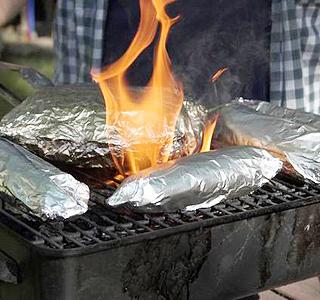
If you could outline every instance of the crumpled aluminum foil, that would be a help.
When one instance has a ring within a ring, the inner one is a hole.
[[[279,107],[266,102],[239,99],[226,105],[219,109],[219,119],[214,139],[214,141],[224,145],[247,145],[259,147],[266,149],[281,159],[288,167],[287,171],[291,173],[295,172],[299,175],[316,183],[320,183],[320,117],[316,115],[312,114]]]
[[[90,192],[88,186],[77,181],[74,177],[61,171],[47,162],[29,152],[18,145],[16,145],[5,139],[0,139],[0,191],[5,193],[18,199],[35,215],[43,219],[50,218],[52,219],[60,217],[65,218],[85,213],[88,208],[87,204],[90,196]]]
[[[260,187],[274,177],[282,167],[282,163],[279,159],[275,158],[265,150],[252,147],[231,147],[229,148],[206,152],[194,155],[160,165],[156,168],[150,168],[143,171],[124,180],[116,191],[105,203],[112,206],[118,206],[124,204],[128,204],[141,210],[153,212],[168,211],[175,211],[181,209],[192,210],[210,207],[217,204],[222,200],[232,198],[249,194]]]
[[[55,87],[44,87],[36,92],[34,96],[29,97],[20,105],[15,108],[0,121],[0,135],[5,137],[26,148],[39,156],[52,161],[68,163],[74,166],[88,168],[113,168],[114,164],[110,152],[110,144],[114,145],[118,143],[116,135],[109,134],[115,128],[107,128],[105,124],[105,109],[104,102],[98,88],[91,84],[83,84]],[[206,111],[203,107],[187,101],[178,119],[173,141],[173,148],[171,152],[171,159],[191,154],[197,150],[201,144],[202,132],[205,123]]]

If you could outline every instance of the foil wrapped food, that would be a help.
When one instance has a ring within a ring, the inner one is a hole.
[[[107,127],[105,123],[106,117],[104,102],[99,90],[96,86],[88,84],[54,87],[44,87],[40,89],[32,96],[28,98],[4,117],[0,123],[0,135],[9,139],[21,145],[39,156],[51,161],[67,163],[73,166],[85,168],[115,168],[110,151],[110,145],[114,148],[118,147],[122,148],[126,146],[116,133],[117,128]],[[202,136],[202,130],[205,123],[206,109],[187,100],[179,116],[173,138],[173,146],[171,150],[171,159],[191,154],[200,148]],[[135,128],[136,133],[146,128]]]
[[[20,201],[35,215],[43,219],[50,218],[68,218],[74,215],[84,214],[87,210],[90,193],[88,186],[78,181],[70,175],[62,172],[58,169],[47,162],[29,152],[20,146],[16,145],[5,139],[0,139],[0,191],[14,197]]]
[[[229,148],[206,152],[197,154],[160,165],[158,167],[146,169],[139,173],[125,179],[116,191],[106,202],[108,205],[117,206],[124,204],[128,204],[140,210],[153,212],[168,211],[175,211],[181,209],[192,210],[210,207],[217,204],[223,200],[245,195],[249,194],[257,189],[274,177],[282,167],[282,162],[278,159],[274,157],[265,150],[252,147],[231,147]]]
[[[266,149],[275,156],[280,158],[284,163],[285,167],[285,171],[293,175],[301,176],[316,183],[320,183],[320,116],[312,114],[279,107],[266,102],[240,99],[224,106],[218,110],[219,118],[216,132],[213,141],[219,145],[227,146],[234,145],[247,145],[254,146]]]

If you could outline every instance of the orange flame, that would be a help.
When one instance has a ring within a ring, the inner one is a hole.
[[[176,0],[140,0],[140,23],[136,34],[130,46],[121,58],[100,73],[93,72],[92,76],[99,84],[104,96],[107,112],[106,123],[115,129],[120,141],[126,146],[120,147],[113,146],[112,152],[114,161],[120,173],[124,176],[135,173],[142,169],[167,161],[170,154],[176,122],[183,103],[183,92],[181,84],[175,80],[166,46],[168,35],[171,27],[179,18],[170,18],[165,11],[165,7]],[[159,39],[155,52],[153,73],[147,87],[138,92],[132,92],[129,88],[125,76],[128,69],[142,52],[151,44],[156,35],[159,22],[162,26]]]
[[[218,115],[207,123],[204,131],[202,144],[200,152],[206,152],[210,150],[211,143],[219,117],[219,113]]]
[[[213,83],[217,81],[228,69],[229,68],[221,68],[210,77],[210,82]]]
[[[140,0],[140,23],[136,34],[130,46],[120,59],[108,66],[101,72],[92,72],[93,79],[98,82],[105,100],[106,112],[106,124],[114,142],[110,146],[112,156],[119,173],[118,177],[108,183],[118,186],[118,181],[129,175],[134,174],[143,169],[168,161],[172,146],[176,123],[182,107],[184,97],[181,83],[175,79],[170,59],[166,48],[167,40],[171,28],[180,17],[170,18],[166,12],[166,6],[176,0]],[[133,91],[129,86],[126,79],[126,72],[139,56],[155,39],[160,24],[161,28],[158,42],[154,52],[153,72],[149,81],[145,88]],[[210,150],[211,138],[216,124],[216,120],[207,124],[204,135],[201,151],[206,151]]]

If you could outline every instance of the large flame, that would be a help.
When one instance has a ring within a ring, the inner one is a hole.
[[[177,18],[172,19],[166,14],[165,6],[175,0],[140,0],[140,22],[138,30],[130,46],[121,58],[100,73],[93,73],[93,78],[98,82],[103,93],[107,110],[107,118],[106,123],[116,128],[117,133],[125,146],[117,148],[114,144],[113,158],[121,174],[126,175],[135,173],[142,169],[168,160],[171,148],[175,125],[183,103],[183,91],[181,85],[174,77],[169,56],[166,47],[166,43],[171,26],[176,22]],[[159,23],[162,25],[158,43],[155,52],[153,73],[147,87],[137,92],[131,91],[125,78],[126,72],[137,58],[152,42],[155,38]]]
[[[126,176],[148,167],[167,161],[172,148],[173,138],[176,124],[183,102],[184,96],[182,86],[175,78],[173,73],[170,59],[166,47],[169,31],[178,18],[170,18],[166,12],[166,6],[176,0],[140,0],[140,23],[136,34],[131,44],[122,57],[99,73],[92,72],[93,79],[98,82],[104,96],[106,108],[106,125],[114,129],[113,135],[118,137],[111,147],[113,159],[121,175]],[[129,86],[126,80],[126,72],[138,57],[152,42],[155,38],[160,23],[161,29],[157,45],[155,49],[153,71],[150,81],[145,88],[133,91]],[[202,147],[202,151],[209,150],[209,141],[204,141],[205,146]],[[213,130],[215,124],[211,124],[206,132]]]

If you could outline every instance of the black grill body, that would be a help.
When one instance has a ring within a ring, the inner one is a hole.
[[[192,213],[181,213],[152,216],[131,216],[102,207],[96,200],[86,215],[61,224],[40,223],[3,201],[0,211],[0,300],[23,299],[39,300],[136,299],[194,299],[198,300],[233,299],[320,274],[320,188],[306,184],[295,185],[282,181],[278,181],[266,186],[251,196],[229,201],[213,208]]]

